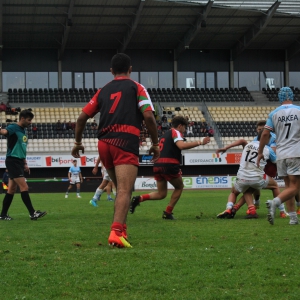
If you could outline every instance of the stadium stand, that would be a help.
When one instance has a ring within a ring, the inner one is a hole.
[[[153,102],[189,102],[217,102],[221,103],[228,102],[254,102],[254,100],[249,92],[245,86],[241,88],[214,88],[204,88],[197,88],[193,89],[187,88],[160,89],[148,88],[148,92]]]
[[[266,96],[270,102],[278,102],[278,96],[279,88],[263,88],[262,91],[262,93],[266,95]],[[300,91],[298,87],[294,88],[295,87],[291,87],[292,91],[293,89],[294,97],[294,101],[299,101],[300,99]]]
[[[56,124],[58,120],[74,123],[81,111],[81,107],[34,107],[31,102],[30,105],[35,116],[32,123],[37,125],[38,130],[35,134],[32,130],[32,126],[27,128],[28,137],[30,141],[28,147],[28,151],[38,152],[61,151],[70,151],[70,145],[73,145],[74,139],[74,130],[66,130],[56,131]],[[87,143],[87,152],[91,148],[96,151],[96,147],[94,147],[97,135],[96,130],[91,129],[91,124],[94,119],[89,119],[83,134],[84,139]],[[13,115],[8,115],[4,112],[0,112],[0,117],[3,129],[9,124],[8,120],[14,121],[19,116]],[[1,150],[6,151],[6,140],[4,136],[1,136]],[[27,106],[20,109],[28,108]],[[91,145],[91,141],[93,141],[93,145]]]
[[[253,98],[247,88],[217,88],[213,89],[167,88],[147,88],[148,92],[154,104],[158,105],[160,114],[165,114],[169,123],[173,116],[180,115],[187,117],[192,122],[193,132],[193,137],[185,135],[187,142],[208,135],[200,130],[202,123],[209,124],[214,128],[215,134],[211,139],[211,143],[202,147],[193,148],[211,151],[230,143],[237,139],[242,138],[251,141],[256,134],[255,128],[257,120],[266,119],[269,112],[273,110],[275,106],[260,106]],[[8,89],[7,100],[11,103],[25,107],[32,107],[35,116],[34,121],[38,129],[35,135],[32,131],[32,127],[28,128],[28,135],[30,140],[28,152],[43,152],[55,151],[70,152],[74,137],[74,130],[64,130],[57,132],[55,128],[57,121],[75,122],[84,104],[88,102],[98,89],[50,89],[28,89]],[[96,151],[96,131],[91,129],[92,119],[89,119],[84,134],[84,141],[87,151]],[[265,88],[260,92],[267,97],[266,103],[276,101],[278,89]],[[7,126],[7,119],[15,120],[16,116],[0,112],[0,119],[3,127]],[[151,141],[141,143],[140,151],[145,152],[149,150]],[[1,138],[1,151],[6,149],[5,138]],[[293,88],[297,102],[300,92],[298,88]]]

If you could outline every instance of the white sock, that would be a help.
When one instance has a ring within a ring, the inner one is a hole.
[[[272,200],[275,202],[275,203],[278,208],[281,204],[281,202],[280,198],[277,197]]]
[[[289,212],[290,219],[296,219],[297,217],[297,216],[296,212]]]
[[[283,203],[281,203],[278,208],[279,208],[280,211],[285,212],[285,207]]]
[[[94,198],[97,202],[98,198],[100,198],[103,192],[103,190],[98,188],[97,189],[93,197],[93,200]]]
[[[229,209],[231,210],[233,208],[234,204],[231,202],[227,202],[226,209],[226,210]]]

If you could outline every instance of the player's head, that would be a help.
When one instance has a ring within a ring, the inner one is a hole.
[[[279,102],[281,103],[287,100],[293,101],[294,97],[294,95],[292,89],[289,87],[282,87],[279,92],[278,95]]]
[[[182,133],[184,133],[188,124],[188,120],[185,117],[181,116],[176,116],[172,119],[171,123],[172,127],[179,130]]]
[[[33,119],[34,117],[34,115],[31,111],[27,110],[22,110],[19,115],[19,120],[21,120],[21,118],[25,118],[26,119],[28,118]]]
[[[266,126],[266,122],[265,120],[261,120],[257,122],[256,125],[256,130],[258,134],[257,137],[258,142],[260,139],[260,137],[264,129],[265,124]],[[271,136],[271,133],[270,134]]]
[[[111,71],[114,75],[119,74],[125,74],[129,72],[130,74],[131,70],[131,60],[129,56],[123,53],[118,53],[112,57],[111,64]]]
[[[260,130],[258,133],[257,137],[257,141],[261,141],[260,140],[263,130]]]
[[[76,165],[77,164],[77,160],[73,160],[73,164]]]
[[[34,118],[34,114],[31,111],[27,110],[22,110],[19,115],[19,120],[18,124],[22,127],[24,128],[29,126],[29,124],[30,126],[33,118]]]
[[[257,133],[258,133],[263,130],[265,125],[266,125],[266,121],[265,120],[261,120],[257,122],[256,125],[256,129]]]

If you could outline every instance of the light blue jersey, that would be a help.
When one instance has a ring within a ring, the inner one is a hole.
[[[276,149],[277,159],[280,160],[290,158],[300,157],[300,107],[293,104],[285,104],[287,105],[282,105],[274,110],[270,113],[266,123],[265,128],[269,130],[274,131],[276,135]]]
[[[81,173],[80,167],[76,166],[75,168],[75,166],[71,166],[69,170],[69,174],[70,172],[72,176],[78,176],[79,174],[80,173]]]
[[[270,132],[270,136],[271,135],[268,143],[267,146],[272,147],[276,147],[276,135],[272,132]],[[257,135],[253,140],[253,141],[257,141]]]

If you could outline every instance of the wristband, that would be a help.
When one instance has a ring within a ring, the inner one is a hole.
[[[198,145],[202,145],[201,141],[197,141],[198,143]]]
[[[152,144],[152,146],[159,146],[159,143],[155,143],[157,144]]]
[[[74,144],[77,145],[82,145],[82,142],[76,142],[75,140]]]

